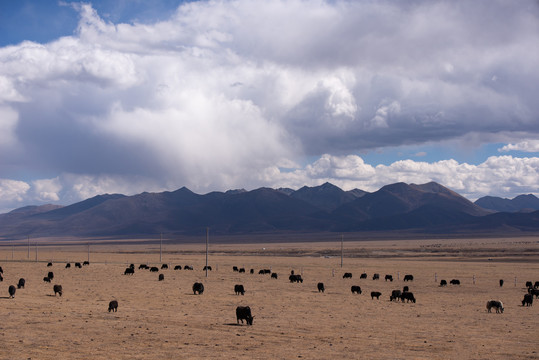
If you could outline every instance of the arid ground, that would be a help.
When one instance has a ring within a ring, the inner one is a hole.
[[[90,248],[90,265],[77,269],[73,262],[88,260],[88,248],[84,245],[40,245],[36,262],[35,247],[0,245],[0,266],[5,270],[0,285],[0,359],[9,359],[380,359],[539,359],[539,299],[530,307],[521,307],[526,281],[539,281],[539,237],[524,238],[423,240],[345,242],[342,268],[340,242],[210,245],[208,263],[213,267],[207,277],[202,269],[206,261],[204,244],[177,245],[165,244],[160,262],[159,243],[93,244]],[[392,289],[400,289],[407,284],[417,299],[416,303],[389,302]],[[255,318],[253,326],[237,324],[234,310],[240,305],[249,305]],[[485,305],[491,299],[501,300],[506,308],[503,314],[487,313]],[[17,290],[14,299],[8,298],[8,286],[17,284],[19,278],[26,278],[26,288]],[[152,272],[137,269],[141,263],[160,267],[161,262],[169,264],[169,269]],[[193,295],[191,288],[197,280],[206,286],[203,295]],[[304,283],[290,283],[288,279],[291,270],[303,275]],[[439,287],[442,280],[460,279],[461,286]],[[278,274],[278,280],[257,273],[261,269],[269,269]],[[246,290],[245,296],[233,294],[234,284],[243,284]],[[107,312],[109,301],[115,299],[119,302],[118,312]],[[54,296],[52,284],[62,284],[64,296]],[[130,262],[136,264],[135,275],[122,275]],[[173,270],[174,265],[193,265],[194,271]],[[351,294],[351,285],[361,285],[362,295]],[[50,270],[55,273],[51,284],[42,281]],[[232,271],[233,266],[246,267],[245,275]],[[371,291],[381,291],[380,300],[370,298]],[[317,282],[324,282],[325,293],[317,292]],[[403,282],[404,274],[413,274],[412,282]],[[342,279],[343,272],[352,272],[353,279]],[[393,274],[394,282],[383,281],[386,274]],[[380,273],[381,280],[371,280],[374,273]],[[368,279],[359,279],[362,272],[368,273]],[[158,274],[164,274],[164,281],[158,281]],[[504,287],[499,286],[499,279],[505,280]],[[65,269],[66,262],[71,262],[71,268]],[[248,274],[252,267],[256,274]]]

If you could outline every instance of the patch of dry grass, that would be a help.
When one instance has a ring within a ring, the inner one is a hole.
[[[4,282],[0,283],[0,359],[162,359],[195,358],[286,359],[366,358],[387,359],[538,359],[539,355],[536,321],[539,305],[521,307],[525,280],[539,281],[536,239],[530,238],[404,242],[345,243],[347,254],[368,254],[364,257],[344,258],[344,268],[340,268],[340,243],[244,245],[212,245],[209,264],[214,268],[207,278],[202,270],[205,261],[203,245],[167,245],[163,260],[171,266],[168,270],[160,270],[166,280],[158,282],[158,274],[138,269],[138,264],[149,262],[157,264],[159,256],[157,245],[92,246],[91,265],[87,267],[64,269],[65,261],[86,261],[85,247],[51,247],[40,250],[39,259],[55,259],[52,268],[41,262],[11,262],[11,249],[5,247],[0,252],[0,264],[4,270]],[[388,301],[392,289],[401,289],[408,284],[418,303],[397,303]],[[235,307],[249,304],[255,317],[253,326],[236,325]],[[505,307],[504,314],[486,313],[485,303],[491,299],[503,300]],[[20,277],[26,278],[26,288],[18,290],[14,299],[8,299],[7,286],[17,283]],[[303,274],[304,282],[296,285],[287,280],[290,269]],[[201,296],[193,295],[191,287],[196,280],[204,283],[205,291]],[[280,276],[277,280],[257,274],[259,269],[270,268]],[[461,279],[461,286],[438,287],[439,280]],[[172,271],[175,264],[194,265],[195,271]],[[118,312],[107,313],[108,302],[113,299],[119,300]],[[61,284],[65,291],[63,297],[55,297],[52,290],[53,284]],[[134,276],[122,275],[129,262],[137,265]],[[233,294],[234,284],[244,284],[246,296]],[[42,279],[50,270],[56,274],[52,284],[44,283]],[[351,285],[361,285],[362,295],[351,294]],[[234,265],[248,269],[246,275],[231,271]],[[325,282],[326,293],[317,293],[317,282]],[[382,291],[381,300],[371,299],[370,291]],[[414,282],[403,283],[404,274],[414,274]],[[392,274],[396,281],[386,283],[383,279],[385,274]],[[28,254],[19,251],[13,258],[24,260]],[[342,279],[343,272],[353,272],[353,279]],[[374,272],[380,273],[380,281],[370,280]],[[512,254],[507,257],[497,256],[504,249]],[[364,270],[369,276],[368,280],[358,279]],[[442,258],[430,248],[444,250]],[[505,285],[500,288],[497,281],[503,277]],[[255,269],[255,275],[248,274],[250,267]]]

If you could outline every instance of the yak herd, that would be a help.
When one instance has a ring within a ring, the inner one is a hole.
[[[393,290],[389,297],[389,301],[416,302],[414,294],[409,290],[409,286],[404,286],[402,290],[398,289]],[[532,306],[534,297],[539,298],[539,281],[533,282],[528,280],[525,285],[528,290],[522,301],[522,306]],[[236,309],[236,315],[237,323],[243,323],[244,319],[248,325],[253,325],[253,317],[249,306],[238,306]],[[489,313],[494,309],[496,313],[503,313],[504,309],[503,303],[498,300],[489,300],[486,305],[487,311]],[[24,278],[20,278],[16,288],[13,284],[8,287],[9,298],[15,298],[16,289],[24,289],[26,282]],[[199,282],[195,282],[192,287],[192,290],[195,295],[201,295],[204,291],[204,285]],[[303,279],[301,275],[297,274],[292,270],[288,280],[292,283],[303,283]],[[262,275],[271,274],[271,279],[278,279],[277,273],[271,271],[271,269],[262,269],[257,273]],[[233,291],[237,295],[244,295],[246,291],[242,284],[236,284]],[[110,312],[116,312],[118,308],[118,300],[110,300],[108,310]],[[56,284],[53,287],[54,296],[59,295],[61,297],[63,292],[62,285]],[[134,275],[136,266],[132,264],[124,270],[124,275]],[[141,264],[138,268],[148,270],[151,272],[158,272],[159,268],[154,266],[150,267],[145,264]],[[44,282],[50,283],[54,278],[54,273],[50,270],[43,279]],[[351,289],[352,294],[362,294],[361,286],[352,284]],[[371,299],[375,298],[379,300],[382,293],[378,291],[373,291],[370,293]],[[317,286],[318,292],[325,292],[326,289],[324,283],[318,281]],[[460,286],[460,280],[456,279],[452,279],[448,283],[453,286]],[[403,279],[406,282],[415,280],[412,274],[406,274]],[[245,268],[239,268],[233,265],[233,272],[246,273]],[[80,262],[75,263],[75,267],[79,268],[89,265],[89,261],[84,261],[82,267]],[[343,279],[352,279],[352,273],[347,272],[342,275]],[[393,282],[393,275],[386,274],[384,280]],[[438,285],[441,287],[447,286],[448,282],[443,278]],[[183,270],[194,270],[193,266],[189,265],[184,265]],[[3,282],[3,270],[0,265],[0,282]],[[379,280],[381,275],[374,273],[372,279]],[[367,279],[367,273],[362,273],[359,279]],[[159,273],[158,280],[164,281],[164,275]],[[168,264],[162,264],[160,269],[168,269]],[[181,270],[182,266],[177,264],[173,270]],[[48,262],[46,267],[53,267],[52,262]],[[499,281],[500,288],[504,283],[502,278]],[[204,271],[211,270],[210,266],[203,268]],[[254,269],[250,269],[249,274],[255,274]],[[67,263],[64,268],[70,268],[71,264]]]

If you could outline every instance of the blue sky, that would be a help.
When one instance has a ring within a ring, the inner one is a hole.
[[[414,2],[321,0],[237,1],[14,1],[0,0],[0,213],[29,204],[69,204],[98,194],[172,190],[185,186],[199,193],[237,188],[317,186],[328,180],[346,190],[354,188],[372,191],[393,182],[422,183],[434,180],[473,200],[486,195],[510,197],[525,193],[539,194],[539,67],[539,4],[535,1],[478,1],[462,3],[419,0]]]

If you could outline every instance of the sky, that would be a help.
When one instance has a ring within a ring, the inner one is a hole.
[[[0,0],[0,214],[27,205],[55,204],[66,205],[100,194],[172,191],[184,186],[197,193],[243,189],[316,186],[328,181],[347,191],[356,188],[371,192],[391,183],[402,182],[419,184],[435,181],[472,200],[488,195],[511,198],[521,194],[539,194],[539,1],[485,0],[459,2],[438,0],[391,1],[351,0],[253,0],[217,1],[128,0],[87,2],[44,0]]]

